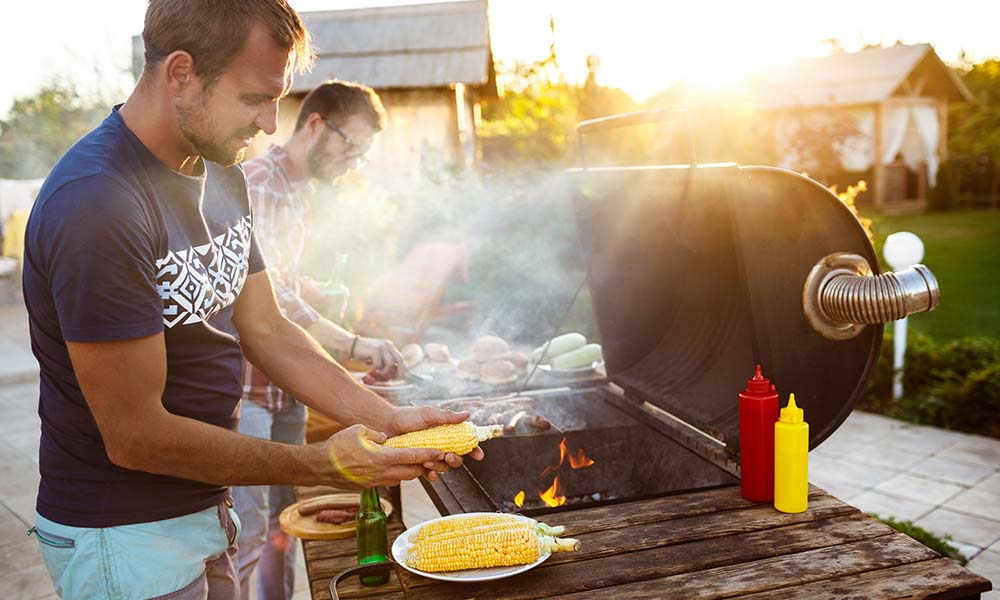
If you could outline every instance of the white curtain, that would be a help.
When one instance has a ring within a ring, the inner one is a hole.
[[[890,106],[885,107],[883,125],[883,149],[882,164],[890,164],[900,152],[905,138],[910,114],[909,106]]]
[[[937,153],[940,134],[938,112],[934,105],[918,105],[911,108],[912,122],[915,126],[922,153],[921,157],[927,164],[929,185],[933,188],[936,184],[936,176],[939,165],[939,158]],[[904,153],[904,160],[908,160],[906,155]]]

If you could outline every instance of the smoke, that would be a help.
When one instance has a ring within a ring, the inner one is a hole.
[[[446,291],[446,302],[469,300],[478,303],[472,326],[466,332],[470,338],[488,333],[533,346],[555,334],[575,330],[593,339],[597,333],[587,291],[581,293],[563,326],[556,329],[585,273],[576,237],[569,184],[563,170],[536,169],[494,173],[442,173],[418,179],[394,177],[385,173],[359,173],[317,193],[313,206],[313,226],[305,268],[321,281],[334,253],[350,254],[347,285],[352,289],[353,306],[363,311],[367,293],[376,279],[401,261],[416,244],[423,242],[465,243],[469,254],[469,283],[453,281]],[[452,326],[463,327],[458,320]]]

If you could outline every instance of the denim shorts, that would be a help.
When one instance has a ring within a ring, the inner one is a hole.
[[[239,597],[239,581],[235,566],[236,545],[240,524],[228,498],[225,502],[192,514],[158,521],[103,528],[89,528],[61,525],[36,514],[36,526],[28,531],[38,538],[41,555],[59,596],[64,599],[125,600],[159,598],[177,599],[215,597]],[[231,578],[235,596],[207,592],[212,586],[225,587],[227,578]]]

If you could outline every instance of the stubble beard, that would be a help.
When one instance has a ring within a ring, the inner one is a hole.
[[[246,147],[241,147],[235,150],[228,148],[224,143],[235,139],[235,135],[221,144],[211,139],[212,121],[205,106],[208,100],[208,92],[203,92],[191,106],[178,106],[178,121],[180,130],[195,152],[204,159],[226,167],[232,166],[242,161],[245,154]]]

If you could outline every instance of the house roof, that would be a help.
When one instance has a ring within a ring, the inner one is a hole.
[[[304,92],[331,78],[360,82],[377,89],[447,87],[457,83],[482,87],[487,93],[496,94],[495,77],[489,30],[487,0],[465,0],[467,1],[300,13],[312,36],[318,60],[311,72],[295,80],[292,92]]]
[[[755,86],[759,108],[767,110],[802,107],[822,107],[879,103],[895,94],[913,94],[906,84],[915,73],[923,83],[918,95],[942,97],[958,101],[974,101],[971,93],[953,71],[943,63],[929,44],[906,45],[898,44],[890,47],[865,49],[854,53],[840,53],[825,57],[800,60],[774,69],[759,80]]]

